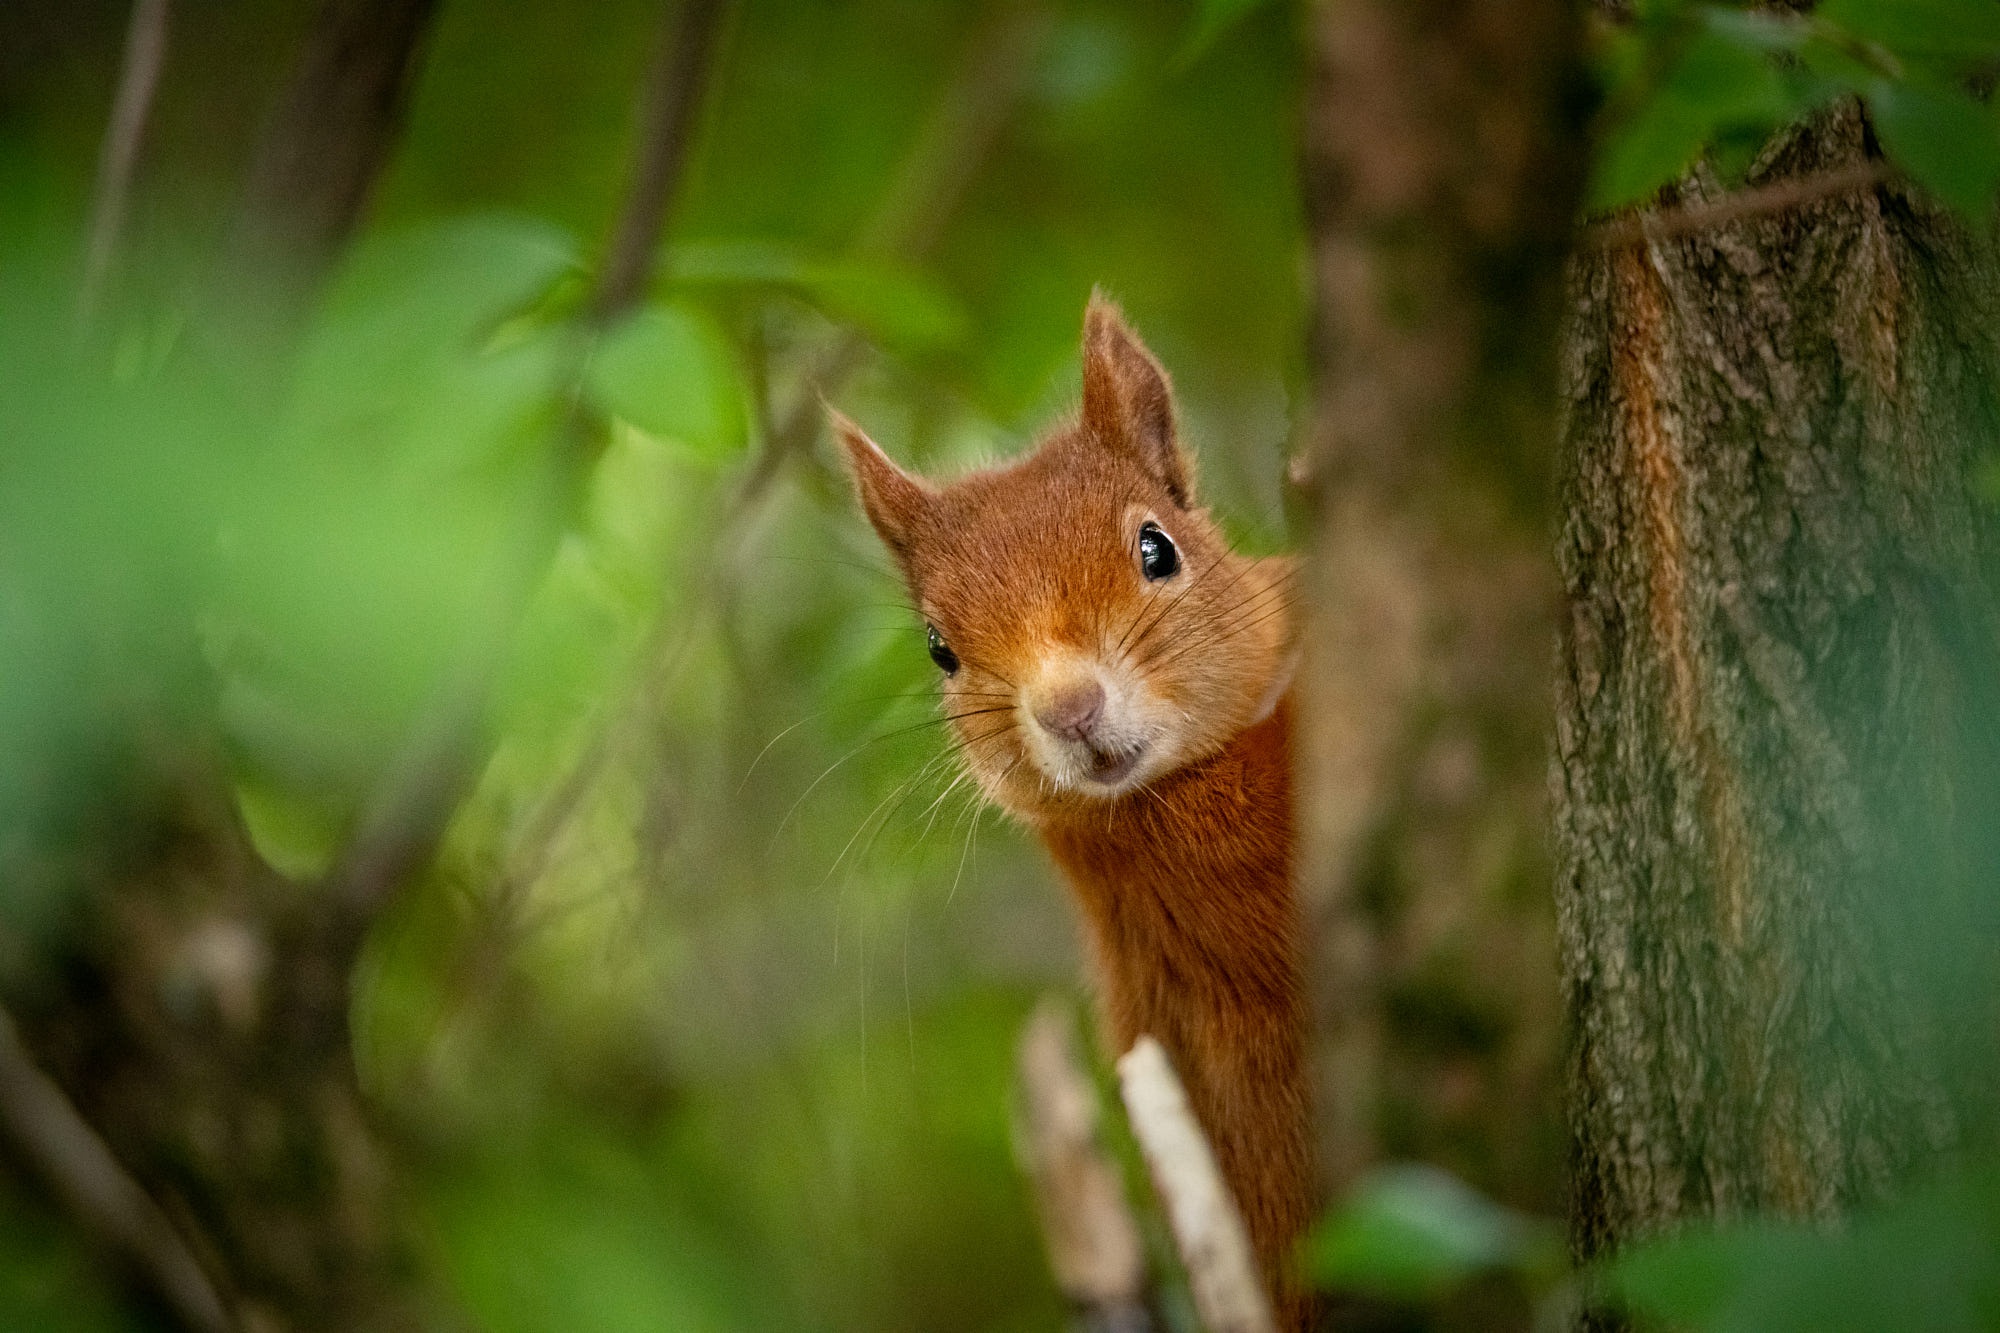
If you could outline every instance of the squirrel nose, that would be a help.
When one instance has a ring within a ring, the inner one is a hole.
[[[1044,728],[1055,735],[1077,740],[1087,739],[1101,714],[1106,695],[1102,684],[1094,680],[1061,686],[1034,707],[1034,716]]]

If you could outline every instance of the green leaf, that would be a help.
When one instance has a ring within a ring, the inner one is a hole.
[[[1363,1182],[1350,1200],[1317,1229],[1307,1244],[1310,1273],[1324,1287],[1367,1291],[1395,1299],[1431,1301],[1475,1274],[1503,1269],[1539,1275],[1561,1261],[1551,1227],[1489,1201],[1444,1171],[1421,1165],[1402,1165],[1382,1169]]]
[[[928,351],[958,343],[969,325],[961,305],[933,281],[908,267],[867,259],[827,259],[810,256],[784,245],[752,241],[700,242],[676,248],[670,262],[673,279],[686,283],[790,287],[836,320],[853,324],[878,341],[908,351]]]
[[[745,385],[734,351],[719,326],[702,310],[687,303],[672,302],[647,307],[609,331],[593,355],[588,373],[589,390],[602,409],[656,436],[674,439],[711,458],[721,458],[738,450],[746,439]]]
[[[1177,66],[1184,67],[1196,61],[1229,29],[1269,0],[1198,0],[1198,8],[1193,28],[1175,60]]]
[[[881,265],[848,263],[818,267],[807,274],[806,284],[828,311],[857,325],[885,343],[913,351],[926,351],[951,345],[961,340],[968,324],[962,309],[936,285],[908,270]]]
[[[265,862],[285,876],[298,881],[318,880],[330,868],[339,848],[339,823],[312,805],[257,779],[239,780],[235,789],[238,808],[253,846]]]
[[[1868,96],[1875,128],[1892,159],[1940,199],[1972,222],[1981,223],[1991,215],[1996,190],[2000,190],[2000,129],[1992,111],[1959,92],[1914,85],[1882,83]]]
[[[1713,27],[1704,29],[1691,40],[1651,98],[1642,103],[1636,115],[1614,135],[1599,158],[1590,191],[1590,208],[1602,210],[1639,202],[1684,172],[1719,129],[1771,126],[1790,117],[1795,101],[1771,59],[1742,32]]]
[[[1664,1326],[1707,1333],[1897,1333],[1910,1328],[1972,1332],[1993,1328],[2000,1315],[2000,1196],[1991,1165],[1936,1184],[1890,1207],[1851,1218],[1840,1230],[1756,1221],[1693,1230],[1630,1247],[1600,1271],[1603,1292],[1649,1327]]]
[[[1955,62],[1974,62],[2000,56],[2000,3],[1995,0],[1828,0],[1815,11],[1815,17],[1863,40],[1874,42],[1901,56]]]

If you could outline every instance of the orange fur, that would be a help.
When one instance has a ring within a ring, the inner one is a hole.
[[[923,613],[957,661],[942,690],[966,763],[988,797],[1036,830],[1070,884],[1090,937],[1104,1034],[1120,1052],[1145,1032],[1161,1040],[1183,1078],[1291,1326],[1302,1309],[1284,1268],[1310,1212],[1310,1161],[1289,749],[1289,561],[1237,556],[1205,512],[1193,507],[1192,470],[1176,437],[1169,380],[1111,305],[1095,298],[1085,319],[1083,413],[1017,462],[937,486],[903,472],[851,422],[835,417],[867,513],[901,567]],[[1141,526],[1153,523],[1169,537],[1181,563],[1172,576],[1149,578],[1138,556]],[[1077,724],[1089,699],[1103,706]]]

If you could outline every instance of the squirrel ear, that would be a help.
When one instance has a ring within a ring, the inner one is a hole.
[[[932,493],[924,483],[899,468],[856,423],[830,406],[827,411],[834,432],[842,445],[864,509],[874,529],[900,562],[906,558],[913,526],[930,501]]]
[[[1176,504],[1185,509],[1192,501],[1191,471],[1178,443],[1170,382],[1165,371],[1125,321],[1117,306],[1100,292],[1094,291],[1085,315],[1083,342],[1083,425],[1101,444],[1131,454],[1169,493]]]

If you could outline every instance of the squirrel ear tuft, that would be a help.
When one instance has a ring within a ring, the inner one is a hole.
[[[1178,442],[1169,376],[1124,319],[1118,307],[1099,291],[1094,291],[1085,315],[1083,341],[1083,426],[1100,444],[1130,454],[1167,490],[1177,505],[1186,509],[1192,501],[1191,470]]]
[[[902,470],[856,423],[830,406],[827,410],[832,429],[842,445],[864,509],[875,530],[899,561],[905,560],[914,526],[933,495],[925,483]]]

